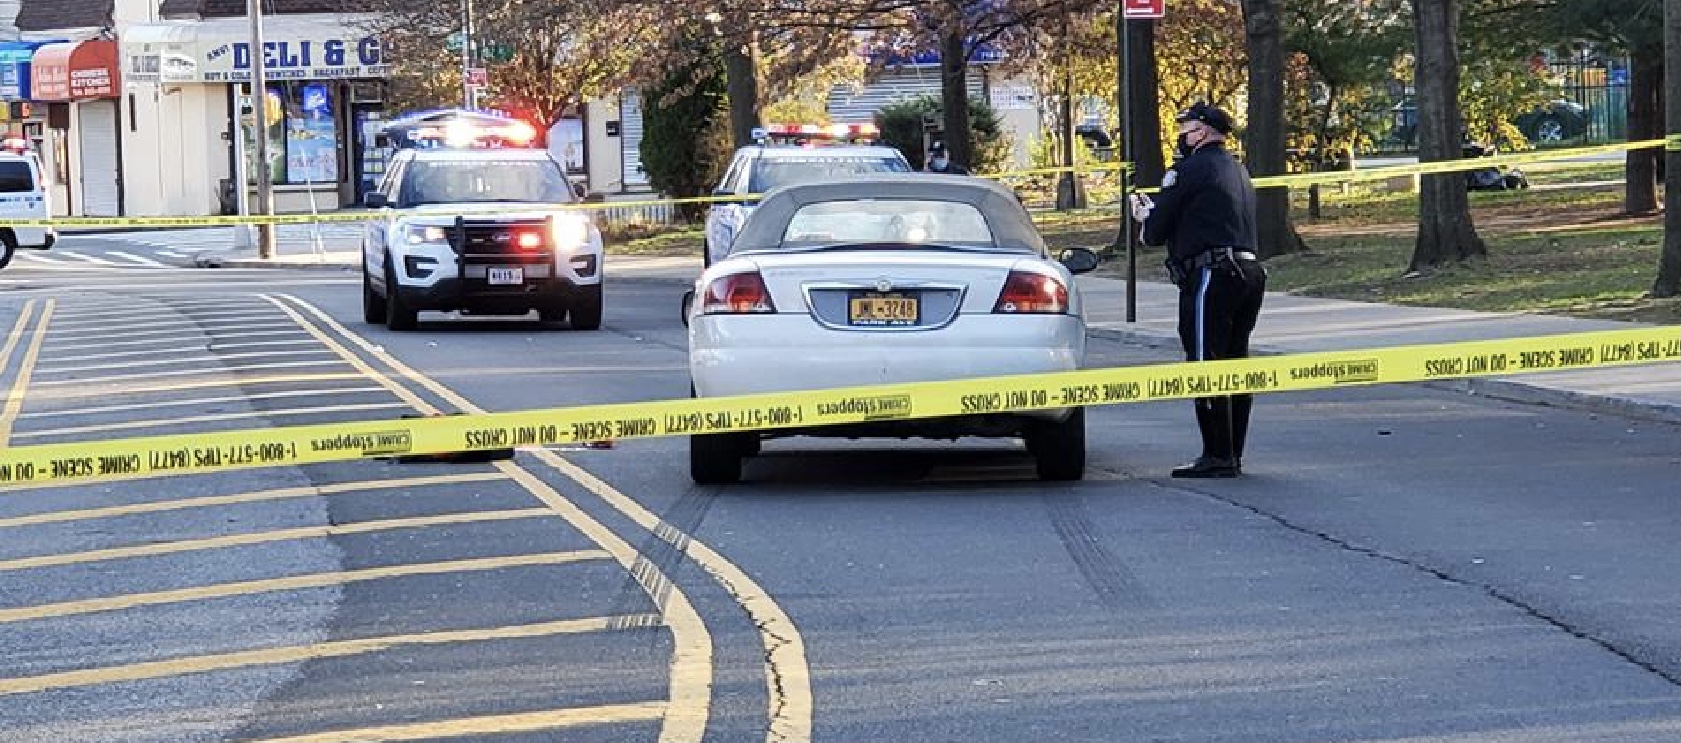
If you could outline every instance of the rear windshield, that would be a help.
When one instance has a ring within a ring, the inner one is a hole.
[[[0,193],[31,192],[35,190],[34,176],[31,167],[27,162],[12,160],[0,161]]]
[[[991,249],[999,247],[985,218],[976,207],[963,202],[916,199],[860,199],[817,202],[800,207],[791,217],[783,234],[782,246],[793,249],[853,245],[915,249],[932,246]]]
[[[815,155],[808,157],[790,156],[762,157],[753,164],[748,186],[751,193],[760,194],[775,188],[797,183],[825,180],[837,177],[894,172],[909,172],[911,168],[901,159],[889,156],[826,156]]]

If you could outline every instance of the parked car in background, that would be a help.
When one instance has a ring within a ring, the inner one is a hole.
[[[1529,141],[1536,144],[1555,143],[1583,136],[1587,133],[1591,117],[1589,109],[1573,101],[1557,99],[1516,117],[1512,122]],[[1391,108],[1392,127],[1387,138],[1390,144],[1410,148],[1417,147],[1417,114],[1415,100],[1409,96]]]

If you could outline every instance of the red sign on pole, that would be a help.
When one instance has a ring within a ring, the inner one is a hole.
[[[1165,0],[1123,0],[1123,7],[1124,17],[1128,19],[1152,19],[1163,18],[1165,11]]]

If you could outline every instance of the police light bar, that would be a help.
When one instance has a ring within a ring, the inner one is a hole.
[[[769,136],[846,139],[872,137],[879,135],[879,129],[873,123],[835,124],[827,125],[809,124],[774,123],[765,125],[762,131]]]
[[[507,146],[529,147],[537,137],[536,128],[527,122],[498,114],[464,110],[445,110],[415,115],[394,120],[383,129],[394,146],[401,148],[431,149],[436,148],[490,148]]]
[[[0,150],[11,152],[17,154],[23,154],[31,149],[27,139],[14,137],[0,140]]]

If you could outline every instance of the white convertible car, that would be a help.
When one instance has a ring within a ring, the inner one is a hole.
[[[1099,259],[1089,250],[1073,249],[1053,260],[1024,208],[1010,190],[987,179],[923,174],[887,174],[789,186],[767,194],[734,241],[728,255],[702,272],[686,312],[693,391],[699,397],[1075,370],[1085,354],[1086,324],[1073,274],[1094,269]],[[756,455],[765,436],[916,437],[955,439],[964,436],[1021,437],[1035,460],[1039,477],[1054,480],[1080,479],[1085,465],[1084,415],[1080,407],[692,436],[691,477],[702,484],[739,481],[744,458]]]

